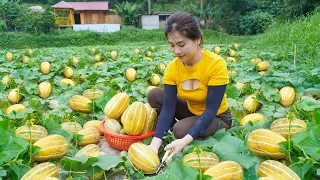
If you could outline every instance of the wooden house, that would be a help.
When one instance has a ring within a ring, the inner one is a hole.
[[[52,6],[54,9],[54,15],[57,23],[59,27],[71,27],[78,24],[121,24],[121,17],[116,14],[116,13],[109,10],[109,1],[87,2],[66,2],[62,1]]]

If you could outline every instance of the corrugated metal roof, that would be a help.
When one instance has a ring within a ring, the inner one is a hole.
[[[106,1],[88,2],[66,2],[62,1],[52,6],[54,8],[68,8],[76,10],[74,11],[87,10],[108,10],[108,3],[110,2]]]

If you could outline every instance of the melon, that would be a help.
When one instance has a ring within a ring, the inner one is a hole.
[[[226,61],[227,60],[233,62],[234,62],[238,61],[233,57],[227,57]]]
[[[244,94],[244,91],[247,86],[247,84],[243,83],[237,82],[235,86],[236,86],[239,91],[241,91],[242,94]]]
[[[6,75],[2,77],[2,83],[7,87],[9,87],[9,83],[10,83],[12,79],[9,75]]]
[[[13,53],[9,52],[8,51],[5,55],[6,60],[10,62],[13,60]]]
[[[228,70],[228,76],[233,77],[231,76],[236,76],[237,74],[237,72],[233,70]]]
[[[295,91],[292,87],[286,86],[288,87],[283,87],[280,91],[280,104],[285,107],[289,107],[293,102],[295,98]]]
[[[66,67],[64,71],[63,70],[63,75],[67,78],[71,78],[74,74],[74,70],[70,67]]]
[[[41,82],[38,86],[38,91],[39,89],[38,93],[40,97],[44,99],[50,96],[52,89],[52,85],[48,82]]]
[[[40,149],[37,154],[37,155],[33,157],[36,161],[41,161],[41,162],[50,160],[51,159],[55,159],[60,158],[67,154],[67,153],[69,149],[69,144],[67,140],[62,136],[60,135],[55,134],[47,136],[43,138],[42,138],[34,143],[34,146],[36,146],[40,147]]]
[[[29,58],[27,56],[23,56],[22,58],[22,62],[25,64],[27,64],[29,62]]]
[[[248,135],[247,143],[248,147],[248,148],[251,152],[260,157],[266,157],[264,156],[274,159],[280,159],[285,158],[287,154],[282,152],[281,148],[278,144],[282,142],[287,141],[286,140],[283,136],[278,133],[268,129],[257,129],[253,131]]]
[[[85,129],[84,129],[78,132],[77,134],[79,135],[83,135],[81,140],[78,143],[79,146],[84,146],[90,144],[96,144],[98,143],[100,139],[100,136],[99,131],[92,127],[90,127]]]
[[[17,88],[10,90],[10,92],[9,92],[7,97],[10,102],[15,103],[13,104],[20,103],[18,102],[22,99],[22,95],[19,93],[19,89]]]
[[[93,102],[89,99],[83,96],[79,95],[75,95],[70,98],[68,103],[70,107],[73,111],[84,112],[84,113],[88,113],[92,112],[92,110],[89,106],[90,102],[91,103]]]
[[[26,110],[26,106],[22,104],[16,104],[9,106],[6,110],[6,114],[9,114],[13,111],[17,111]]]
[[[64,130],[69,131],[74,134],[76,134],[83,129],[81,125],[82,124],[80,124],[76,122],[65,122],[61,124],[61,126]]]
[[[134,53],[135,55],[139,55],[140,51],[140,50],[136,48],[135,50],[134,48]]]
[[[84,129],[89,127],[93,127],[97,129],[98,130],[100,135],[103,135],[103,133],[100,128],[100,125],[101,121],[99,120],[90,120],[92,121],[87,121],[83,126]]]
[[[161,70],[159,71],[165,71],[166,67],[165,64],[161,63],[157,65],[159,66],[157,67]]]
[[[117,94],[110,99],[105,106],[104,111],[105,115],[110,118],[113,119],[119,119],[124,111],[125,111],[128,106],[129,106],[130,98],[126,93],[122,92]]]
[[[128,68],[125,73],[125,75],[128,81],[133,82],[136,78],[136,70],[132,68]]]
[[[256,65],[262,62],[262,59],[257,57],[258,58],[252,58],[250,61],[254,64]]]
[[[147,174],[151,174],[155,172],[160,164],[160,161],[158,155],[150,148],[146,145],[138,142],[136,143],[131,144],[128,150],[128,154],[129,158],[133,164],[135,168],[136,168],[143,171],[143,172]]]
[[[119,122],[117,120],[108,118],[108,120],[107,118],[104,124],[104,128],[105,126],[106,131],[115,133],[120,134],[121,126]]]
[[[33,143],[40,139],[45,137],[48,136],[48,131],[42,126],[38,125],[34,125],[30,126],[24,125],[19,127],[15,130],[15,134],[18,138],[19,137],[26,139],[27,141],[31,141]]]
[[[263,120],[267,120],[266,119],[262,114],[258,113],[251,113],[253,114],[249,114],[244,117],[241,119],[240,124],[242,126],[249,122],[249,121],[252,122]]]
[[[146,121],[143,129],[141,133],[142,134],[146,134],[154,131],[156,126],[157,118],[158,116],[156,110],[153,108],[147,103],[145,104],[144,104],[146,109],[147,115]]]
[[[230,57],[234,57],[236,55],[236,51],[231,49],[230,49],[228,53],[228,54]]]
[[[221,48],[218,46],[214,47],[214,50],[213,50],[215,54],[218,54],[218,56],[221,52]]]
[[[48,62],[41,62],[40,65],[40,69],[43,74],[45,74],[45,75],[50,73],[50,68],[51,64]]]
[[[101,54],[97,54],[96,56],[95,54],[95,60],[99,62],[103,59],[102,58]]]
[[[200,168],[202,173],[206,171],[206,170],[219,162],[219,159],[217,155],[211,152],[206,152],[204,151],[199,154],[193,152],[185,155],[182,160],[184,166],[190,166],[200,171]]]
[[[237,163],[233,161],[222,161],[212,166],[204,172],[204,174],[209,176],[213,177],[214,180],[242,180],[243,178],[243,170],[241,166]]]
[[[266,160],[259,165],[257,172],[258,177],[270,177],[275,179],[276,180],[300,180],[299,176],[287,166],[277,161],[273,160]]]
[[[62,78],[60,81],[61,84],[69,85],[69,84],[73,86],[77,85],[76,84],[73,80],[65,78]]]
[[[269,69],[270,65],[271,64],[267,61],[263,61],[257,64],[258,70],[259,71],[264,71],[268,69]]]
[[[94,67],[100,66],[104,66],[104,63],[102,62],[98,62],[94,64]]]
[[[27,172],[21,179],[22,180],[43,180],[41,179],[48,180],[54,178],[58,178],[59,176],[59,172],[57,166],[50,162],[45,162],[40,164],[39,164],[34,167]]]
[[[77,57],[73,56],[71,59],[71,61],[74,67],[77,63],[78,65],[79,59]]]
[[[125,132],[129,135],[140,135],[145,125],[146,120],[147,118],[147,114],[146,109],[143,103],[139,102],[133,102],[128,109],[128,113],[127,111],[125,118],[124,116],[124,122],[123,126],[125,130]]]
[[[150,85],[156,86],[160,84],[161,80],[159,76],[160,75],[154,74],[153,74],[151,78],[150,77],[149,82],[152,84]]]
[[[157,86],[148,86],[146,89],[147,93],[148,92],[152,89],[157,88]]]
[[[250,113],[252,113],[258,110],[258,108],[262,105],[257,101],[256,100],[256,95],[251,95],[246,98],[245,99],[243,103],[243,108]]]
[[[270,128],[271,130],[276,132],[288,139],[290,137],[300,132],[306,131],[307,127],[307,123],[302,120],[298,119],[295,118],[290,121],[290,120],[286,118],[282,118],[276,120],[271,123]]]
[[[88,89],[84,91],[82,95],[87,98],[93,101],[103,96],[104,96],[104,92],[102,90],[98,89]]]
[[[98,157],[102,155],[104,155],[104,154],[99,147],[95,144],[90,144],[85,146],[76,153],[75,157],[78,157],[82,155],[90,157]]]
[[[111,51],[110,55],[113,60],[115,60],[118,56],[118,52],[116,51]]]

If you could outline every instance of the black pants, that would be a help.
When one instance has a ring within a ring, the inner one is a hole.
[[[190,112],[187,106],[187,102],[177,97],[176,110],[175,114],[175,118],[179,120],[180,121],[173,120],[173,122],[171,126],[173,127],[173,133],[175,137],[179,139],[184,137],[184,136],[188,134],[189,131],[193,126],[199,117]],[[215,118],[209,126],[197,139],[202,139],[215,134],[218,130],[223,128],[228,129],[230,128],[232,124],[232,119],[231,112],[228,108],[228,110],[216,116]],[[149,103],[151,107],[156,108],[158,115],[160,114],[163,104],[163,100],[164,90],[160,88],[155,88],[151,90],[150,90],[147,96],[148,102]]]

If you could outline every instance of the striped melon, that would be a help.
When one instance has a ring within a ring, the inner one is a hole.
[[[144,173],[149,174],[154,173],[157,169],[160,164],[160,161],[158,155],[150,148],[146,145],[138,142],[139,143],[135,143],[131,144],[128,150],[128,154],[129,158],[133,164],[135,168],[136,168],[143,171]]]
[[[116,51],[111,51],[110,54],[111,57],[114,61],[118,56],[118,52]]]
[[[286,141],[286,139],[278,133],[268,129],[257,129],[253,131],[248,135],[247,143],[248,147],[248,148],[251,152],[258,156],[262,157],[266,156],[273,159],[279,159],[283,158],[288,154],[281,152],[281,148],[278,144],[282,142]]]
[[[47,161],[51,159],[55,159],[63,157],[68,152],[69,148],[69,143],[63,136],[55,134],[54,135],[50,135],[39,140],[34,143],[34,146],[36,146],[40,147],[40,149],[37,155],[33,157],[36,161]]]
[[[47,162],[39,164],[28,171],[21,179],[22,180],[47,180],[51,177],[54,178],[58,178],[59,176],[59,174],[57,166],[50,162]]]
[[[48,134],[47,130],[43,127],[39,125],[35,125],[29,126],[26,125],[18,127],[15,131],[16,136],[19,137],[26,139],[28,141],[32,140],[30,141],[33,143],[42,138],[48,136]]]
[[[298,133],[306,130],[307,125],[303,120],[297,119],[292,119],[290,122],[290,120],[286,118],[282,118],[276,120],[271,123],[270,129],[280,134],[286,138],[288,139],[290,137]],[[289,131],[289,127],[290,129],[290,134]]]
[[[17,111],[26,110],[26,106],[22,104],[16,104],[9,106],[6,110],[6,114],[9,114],[13,111]]]
[[[83,127],[84,129],[89,127],[93,127],[97,129],[98,130],[100,135],[103,135],[103,133],[100,128],[100,125],[101,121],[99,120],[90,120],[92,121],[87,121],[84,125]]]
[[[6,75],[2,77],[2,83],[7,87],[9,87],[9,83],[10,83],[12,79],[9,75]]]
[[[165,71],[166,67],[165,64],[161,63],[157,65],[159,66],[157,67],[161,70],[159,71]]]
[[[247,86],[247,84],[243,83],[237,82],[235,86],[236,86],[239,91],[241,91],[242,94],[244,94],[244,90]]]
[[[295,91],[292,87],[286,86],[288,87],[283,87],[280,91],[280,104],[285,107],[289,107],[293,102],[295,97]]]
[[[77,134],[78,132],[82,130],[82,128],[81,124],[80,124],[76,122],[65,122],[61,124],[61,126],[64,130],[72,132],[73,134]]]
[[[200,171],[200,167],[202,173],[206,171],[206,170],[219,162],[219,159],[217,155],[211,152],[206,152],[204,151],[199,154],[199,155],[194,152],[192,153],[190,153],[184,156],[182,160],[184,165],[186,166],[190,166]]]
[[[65,78],[62,78],[60,81],[60,83],[65,85],[69,85],[69,84],[73,86],[76,86],[76,84],[73,80]]]
[[[147,114],[146,109],[143,103],[139,102],[135,102],[131,104],[125,117],[124,118],[124,122],[123,126],[125,130],[125,132],[129,135],[140,135],[145,125],[146,120],[147,118]]]
[[[117,120],[108,118],[108,120],[107,118],[104,124],[104,126],[107,131],[119,134],[121,129],[121,125],[120,124]]]
[[[256,65],[262,62],[262,59],[260,58],[253,58],[249,61]]]
[[[251,95],[246,98],[245,99],[243,103],[243,108],[250,113],[252,113],[258,110],[258,108],[262,105],[257,101],[256,100],[256,95]]]
[[[125,73],[125,75],[128,81],[133,82],[136,78],[136,70],[133,68],[128,68]]]
[[[259,71],[258,73],[262,76],[266,75],[266,71]]]
[[[75,157],[78,157],[82,155],[90,157],[99,157],[100,155],[104,155],[104,154],[99,147],[95,144],[90,144],[85,146],[76,153]]]
[[[74,56],[70,59],[74,67],[77,63],[78,65],[79,60],[76,56]]]
[[[135,55],[139,55],[140,51],[140,50],[136,48],[135,50],[134,48],[134,53]]]
[[[104,92],[102,90],[98,89],[88,89],[84,91],[82,95],[87,98],[93,101],[103,96],[104,96]]]
[[[13,53],[9,52],[8,51],[5,55],[6,60],[10,62],[13,60]]]
[[[15,104],[19,102],[22,98],[22,96],[19,92],[19,89],[17,88],[10,90],[10,92],[9,92],[7,97],[9,101]]]
[[[95,54],[95,61],[96,61],[100,62],[102,59],[102,58],[101,54],[97,54],[96,56]]]
[[[262,120],[266,120],[266,119],[262,114],[258,113],[251,113],[253,114],[249,114],[242,118],[240,122],[241,127],[242,126],[249,122],[249,121],[253,122]]]
[[[287,166],[277,161],[273,160],[267,160],[260,164],[260,165],[258,168],[257,173],[258,177],[271,177],[275,179],[276,180],[300,180],[299,176]]]
[[[237,61],[236,58],[232,57],[227,57],[226,59],[227,61],[236,62]]]
[[[59,180],[59,178],[55,177],[47,177],[43,180]]]
[[[156,74],[152,74],[152,76],[149,80],[149,81],[151,84],[151,85],[155,86],[159,85],[161,81],[160,76]]]
[[[81,112],[88,113],[92,112],[92,109],[88,106],[90,105],[88,104],[93,102],[89,99],[83,96],[79,95],[75,95],[71,97],[68,103],[70,107],[73,111],[77,111]]]
[[[100,66],[104,66],[104,63],[102,62],[98,62],[94,64],[94,67]]]
[[[204,174],[213,177],[214,180],[242,180],[243,178],[243,171],[241,166],[237,163],[233,161],[223,161],[214,165],[205,171]]]
[[[94,144],[98,143],[100,139],[100,136],[99,131],[92,127],[90,127],[85,129],[84,129],[78,132],[77,134],[79,135],[83,135],[81,139],[78,143],[79,146],[84,146],[90,144]]]
[[[215,54],[218,54],[219,55],[221,51],[221,50],[220,46],[218,46],[214,47],[214,50],[213,50]]]
[[[74,70],[70,67],[66,67],[63,73],[63,75],[67,78],[71,78],[74,74]]]
[[[147,102],[146,104],[144,104],[146,109],[147,115],[146,121],[142,131],[141,134],[146,134],[151,132],[155,130],[157,118],[157,113],[155,109],[151,107]]]
[[[261,177],[257,180],[278,180],[271,177]]]
[[[102,170],[98,172],[95,172],[95,174],[91,176],[87,176],[89,177],[89,180],[99,180],[104,179],[104,176],[105,170]]]
[[[50,73],[50,65],[52,65],[48,62],[41,62],[40,65],[40,69],[43,74],[45,74],[45,75]]]
[[[148,92],[153,89],[158,87],[154,86],[148,86],[146,89],[147,93]]]
[[[228,70],[228,76],[233,77],[231,76],[236,76],[237,74],[237,72],[233,70]]]
[[[230,49],[228,53],[228,54],[230,57],[234,57],[236,55],[236,51],[231,49]]]
[[[129,110],[130,105],[129,105],[126,110],[125,110],[121,116],[121,117],[120,121],[123,126],[125,123],[125,119],[126,121],[127,114]]]
[[[270,63],[267,61],[263,61],[257,64],[258,68],[258,71],[263,71],[267,70],[270,66]]]
[[[38,93],[40,97],[44,99],[50,96],[52,89],[52,87],[50,83],[48,82],[41,82],[38,86],[39,93],[38,91]]]
[[[27,64],[29,62],[29,58],[27,56],[23,56],[22,58],[22,62],[25,64]]]
[[[122,92],[124,93],[119,93],[112,97],[107,103],[104,109],[104,111],[105,115],[112,119],[119,119],[124,111],[125,111],[129,104],[130,100],[129,96],[126,93]]]

